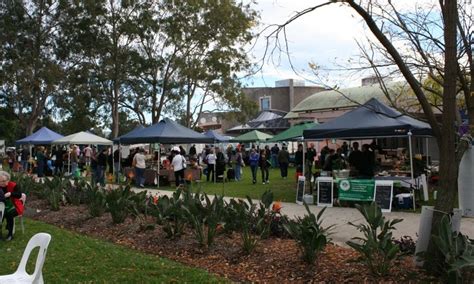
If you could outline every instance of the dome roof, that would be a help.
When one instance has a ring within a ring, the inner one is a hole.
[[[378,84],[374,85],[362,86],[338,90],[330,90],[316,93],[308,97],[295,106],[285,118],[288,118],[298,112],[309,112],[321,110],[348,108],[363,104],[370,100],[372,97],[386,103],[387,99],[383,91]],[[409,88],[407,84],[403,82],[386,83],[390,96],[396,100],[401,94],[405,94]]]

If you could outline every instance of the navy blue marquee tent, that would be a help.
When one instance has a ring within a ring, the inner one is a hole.
[[[130,133],[126,134],[120,138],[120,143],[123,144],[146,143],[179,144],[200,143],[213,143],[214,139],[208,137],[191,129],[185,127],[167,118],[163,118],[160,122],[137,131],[131,134]]]
[[[227,137],[215,132],[216,131],[210,130],[209,130],[204,133],[205,137],[206,136],[213,139],[216,142],[228,142],[230,139]]]
[[[125,134],[120,136],[113,139],[111,140],[115,143],[120,143],[120,139],[133,135],[137,132],[145,128],[144,126],[140,124],[141,125],[137,125],[134,129],[129,132]]]
[[[42,127],[37,131],[32,134],[31,135],[24,138],[16,141],[16,144],[23,145],[47,145],[58,139],[63,138],[64,136],[55,132],[51,130],[46,127]]]
[[[304,130],[303,135],[305,140],[320,140],[328,138],[343,138],[348,139],[355,138],[400,137],[407,136],[410,131],[413,136],[432,136],[432,131],[430,125],[426,123],[405,115],[373,98],[361,106],[338,117],[323,124],[320,124],[310,129]]]

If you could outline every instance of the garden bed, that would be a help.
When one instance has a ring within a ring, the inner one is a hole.
[[[201,248],[198,244],[190,229],[186,229],[184,234],[181,238],[172,240],[167,238],[161,226],[156,225],[154,218],[149,216],[147,220],[138,221],[129,217],[122,224],[113,224],[110,214],[106,212],[102,217],[91,218],[85,205],[75,206],[69,205],[60,207],[60,211],[50,211],[47,201],[31,198],[28,202],[28,217],[100,239],[105,239],[112,242],[144,252],[158,255],[175,260],[190,266],[202,268],[214,274],[225,277],[233,281],[252,282],[319,282],[323,281],[332,282],[371,282],[434,281],[421,270],[414,266],[412,257],[403,257],[394,263],[389,276],[382,278],[374,278],[366,267],[357,260],[358,255],[354,250],[334,245],[328,245],[320,255],[315,264],[309,265],[303,261],[294,240],[271,237],[260,241],[257,246],[256,250],[249,255],[243,254],[240,234],[219,234],[211,248]]]

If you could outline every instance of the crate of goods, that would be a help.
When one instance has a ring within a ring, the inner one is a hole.
[[[398,194],[394,197],[396,197],[395,202],[396,200],[396,206],[401,209],[409,209],[413,208],[413,195],[410,193],[401,193],[403,194]]]

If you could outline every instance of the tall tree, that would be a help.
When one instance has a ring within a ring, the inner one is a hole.
[[[472,12],[460,6],[462,13],[458,15],[458,6],[457,1],[448,1],[440,0],[437,7],[432,7],[433,11],[437,12],[439,16],[422,17],[426,22],[421,24],[413,19],[404,9],[395,7],[395,1],[387,1],[385,6],[381,6],[375,1],[364,1],[340,0],[326,2],[316,6],[310,7],[299,13],[273,31],[273,36],[278,35],[286,25],[301,16],[333,3],[351,7],[363,20],[379,44],[379,49],[396,67],[412,89],[432,129],[440,149],[440,185],[441,191],[436,203],[432,227],[432,232],[436,232],[443,212],[450,213],[453,208],[457,194],[457,179],[460,160],[464,152],[470,144],[472,138],[458,140],[456,124],[456,95],[459,88],[464,95],[470,119],[470,132],[474,131],[474,96],[472,96],[474,88],[474,67],[472,57]],[[418,76],[420,70],[424,70],[424,74],[430,75],[432,79],[440,78],[439,83],[442,87],[442,122],[438,123],[428,98],[427,90],[423,88],[423,81],[427,76]],[[396,48],[392,40],[393,33],[408,39],[408,49]],[[439,36],[430,32],[429,27],[438,27]],[[435,247],[430,243],[429,253],[436,252]],[[416,9],[417,16],[426,11],[422,9]],[[428,264],[437,269],[435,257],[433,262]],[[411,59],[417,59],[422,65],[414,63]],[[435,47],[436,52],[431,54],[429,49]],[[414,51],[416,55],[406,54]]]
[[[0,1],[0,95],[4,104],[13,109],[19,120],[24,125],[27,136],[32,133],[46,106],[50,103],[52,98],[61,92],[58,88],[63,72],[61,65],[55,52],[57,47],[58,37],[58,1],[35,0],[37,1]]]
[[[238,107],[242,104],[239,96],[240,88],[236,74],[248,69],[250,65],[242,46],[252,38],[250,31],[256,16],[255,11],[251,10],[249,6],[238,4],[234,1],[165,1],[156,3],[145,13],[141,14],[139,31],[140,35],[138,50],[143,57],[142,66],[138,81],[143,83],[146,94],[151,105],[152,121],[157,122],[164,111],[177,108],[183,116],[183,120],[189,126],[193,119],[198,117],[203,105],[212,101],[217,105],[222,106]]]

